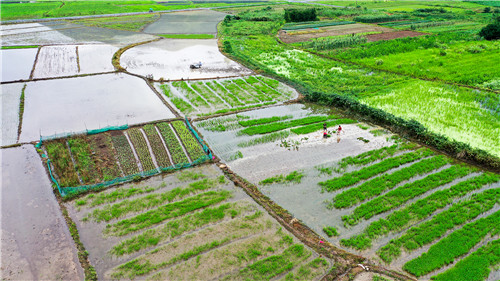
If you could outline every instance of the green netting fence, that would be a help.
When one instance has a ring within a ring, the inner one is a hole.
[[[163,172],[168,172],[193,167],[213,158],[213,156],[210,150],[192,127],[187,118],[186,119],[186,123],[188,128],[200,144],[207,155],[202,156],[190,163],[180,163],[167,167],[159,167],[155,169],[134,174],[122,177],[119,177],[112,180],[95,184],[78,186],[79,187],[61,187],[53,175],[52,169],[50,164],[51,160],[47,159],[47,164],[51,180],[53,181],[62,197],[72,196],[92,190],[97,190],[117,184],[137,180],[159,174]],[[87,135],[95,134],[111,130],[114,130],[109,127],[97,130],[87,131]],[[127,129],[128,125],[120,126],[123,129]],[[41,147],[42,139],[39,143]]]

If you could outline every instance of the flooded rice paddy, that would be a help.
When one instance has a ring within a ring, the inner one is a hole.
[[[25,109],[20,142],[36,141],[42,136],[47,136],[102,128],[108,126],[112,126],[129,124],[130,125],[150,121],[173,118],[174,114],[165,106],[159,98],[148,86],[145,81],[139,78],[124,74],[106,74],[102,75],[32,82],[28,83],[25,92]]]
[[[145,33],[158,34],[217,34],[217,24],[224,19],[227,14],[209,10],[205,10],[203,11],[189,11],[170,13],[162,14],[160,18],[155,22],[147,26],[144,30]]]
[[[222,55],[218,48],[216,39],[164,39],[158,41],[134,47],[124,52],[120,59],[121,66],[127,69],[127,71],[144,76],[151,75],[156,79],[172,80],[229,77],[252,74],[250,70]],[[199,69],[190,69],[190,64],[202,62],[202,67]]]
[[[30,145],[0,150],[2,180],[1,185],[1,240],[2,280],[84,280],[83,272],[77,257],[77,252],[55,197],[52,191],[52,187],[39,156],[34,147]]]
[[[1,129],[0,146],[10,145],[16,143],[18,134],[19,118],[19,107],[22,90],[25,84],[23,83],[15,83],[13,84],[6,84],[1,86],[0,98],[1,106],[0,110],[1,122]]]
[[[35,60],[38,50],[38,48],[29,48],[27,49],[8,49],[0,50],[0,55],[2,59],[1,66],[2,66],[1,79],[2,82],[22,80],[28,80],[34,66]]]

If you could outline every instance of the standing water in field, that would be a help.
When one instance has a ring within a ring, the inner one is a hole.
[[[2,82],[22,80],[29,80],[31,72],[34,66],[35,58],[39,48],[29,48],[27,49],[10,49],[0,50],[0,56],[2,59],[1,66],[3,70],[1,73],[1,80]]]
[[[175,80],[186,79],[217,78],[237,76],[251,74],[250,70],[222,55],[219,51],[216,39],[164,39],[158,41],[134,47],[124,52],[120,60],[121,66],[125,68],[130,72],[144,76],[153,75],[153,79]],[[190,64],[202,62],[202,67],[198,69],[191,69]]]
[[[25,84],[23,83],[16,83],[12,84],[5,84],[0,86],[1,89],[0,94],[1,108],[0,106],[1,125],[0,146],[9,145],[16,143],[17,139],[18,132],[19,118],[19,110],[20,98],[22,93],[22,89]]]
[[[42,136],[75,132],[102,128],[108,126],[128,125],[151,121],[173,118],[174,114],[168,109],[142,79],[123,74],[107,74],[103,75],[56,80],[29,82],[26,91],[25,111],[20,142],[36,141]]]

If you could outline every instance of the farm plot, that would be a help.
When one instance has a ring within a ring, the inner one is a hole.
[[[1,109],[1,131],[0,146],[15,144],[17,142],[19,122],[20,122],[20,103],[22,94],[25,84],[23,83],[16,83],[10,84],[1,85],[0,98],[2,102]]]
[[[215,80],[191,82],[179,81],[169,83],[155,84],[159,91],[164,93],[165,97],[181,112],[187,115],[194,113],[200,116],[227,112],[268,105],[277,103],[296,98],[298,94],[294,89],[273,79],[261,76],[250,76],[245,78],[229,79],[219,79]]]
[[[70,46],[50,46],[42,47],[36,63],[33,78],[42,78],[64,76],[70,76],[78,74],[78,70],[77,55],[75,46],[68,45]]]
[[[209,119],[194,123],[216,155],[222,159],[234,171],[252,182],[257,183],[261,177],[266,178],[278,173],[286,173],[315,164],[319,164],[339,159],[351,154],[355,151],[365,151],[384,146],[391,145],[391,140],[387,140],[386,136],[375,136],[367,130],[362,129],[356,125],[357,121],[345,118],[325,107],[299,104],[293,104],[250,111],[239,114]],[[323,126],[325,122],[331,137],[323,138]],[[344,131],[338,137],[335,132],[338,125],[342,125]]]
[[[125,68],[130,72],[144,76],[151,75],[156,79],[172,80],[229,77],[251,74],[251,71],[239,64],[227,58],[220,53],[215,39],[162,39],[162,40],[134,47],[128,50],[123,53],[120,60],[121,66]],[[190,64],[202,62],[202,67],[199,69],[190,69]]]
[[[29,80],[31,72],[34,66],[35,58],[39,48],[29,48],[27,49],[12,49],[0,50],[0,55],[2,58],[2,69],[1,80],[2,82],[22,80]]]
[[[177,12],[162,14],[160,18],[155,22],[147,26],[144,30],[145,33],[156,34],[217,34],[217,24],[224,19],[226,14],[210,10],[203,10],[201,11],[191,11]]]
[[[82,241],[89,253],[90,262],[95,265],[99,279],[106,280],[126,279],[135,280],[202,280],[219,279],[238,280],[249,278],[262,280],[277,277],[293,280],[316,280],[322,277],[330,267],[330,261],[320,257],[289,234],[241,190],[237,188],[213,165],[206,165],[161,177],[154,177],[139,184],[129,184],[88,195],[66,203],[70,214],[75,221]]]
[[[1,231],[2,235],[1,241],[2,279],[7,280],[47,280],[57,276],[63,280],[84,280],[84,273],[77,256],[77,250],[69,232],[56,199],[52,191],[51,184],[46,174],[44,166],[33,145],[24,145],[19,147],[2,149],[0,150],[2,177],[2,192],[0,208],[2,215]]]
[[[314,38],[315,38],[344,35],[349,35],[361,33],[370,33],[374,32],[383,33],[388,33],[396,31],[396,30],[389,28],[376,25],[356,23],[352,24],[341,25],[322,27],[318,28],[293,31],[281,32],[279,33],[279,37],[283,42],[288,43],[304,42]]]
[[[130,44],[151,40],[157,37],[147,34],[122,30],[115,30],[106,28],[88,27],[82,25],[70,23],[63,21],[53,21],[40,24],[41,28],[33,29],[33,26],[25,24],[8,25],[12,27],[9,34],[2,36],[2,45],[6,46],[19,45],[41,45],[64,44],[109,44],[117,46],[124,46]]]
[[[467,260],[479,255],[485,255],[493,249],[498,228],[500,185],[500,176],[455,161],[424,148],[420,148],[414,144],[399,141],[394,145],[351,155],[338,161],[307,167],[291,172],[277,174],[268,178],[256,178],[260,189],[278,204],[291,212],[318,233],[322,232],[334,245],[383,263],[394,270],[405,271],[417,277],[427,280],[436,275],[438,280],[452,280],[446,278],[463,270],[463,263],[472,264]],[[491,268],[498,264],[498,258],[493,258],[489,264],[481,262],[471,267],[471,272],[462,280],[487,280]]]
[[[79,62],[79,74],[98,73],[112,71],[114,71],[114,68],[111,62],[113,55],[119,48],[111,45],[100,45],[96,44],[94,45],[81,45],[77,46],[78,50]]]
[[[82,77],[57,80],[39,81],[27,83],[25,102],[25,110],[20,141],[24,142],[40,140],[40,136],[61,135],[112,126],[129,124],[129,125],[156,120],[168,119],[175,117],[142,79],[123,74],[105,74],[105,75]]]
[[[207,157],[200,144],[181,120],[170,123],[165,122],[156,124],[152,124],[131,128],[125,131],[114,131],[102,133],[95,135],[78,136],[44,142],[43,147],[52,163],[53,173],[62,188],[62,193],[72,193],[74,189],[64,189],[70,187],[86,186],[75,190],[80,191],[97,187],[106,186],[118,182],[130,180],[134,175],[147,176],[158,173],[163,170],[169,170],[186,166],[195,161],[203,162]]]

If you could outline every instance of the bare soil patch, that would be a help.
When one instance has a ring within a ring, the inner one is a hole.
[[[378,34],[374,34],[368,35],[366,36],[369,42],[371,42],[383,40],[389,40],[406,37],[415,37],[419,36],[428,35],[427,33],[423,33],[414,31],[410,31],[402,30],[404,31],[399,31],[387,32]]]
[[[286,32],[280,31],[279,37],[283,42],[288,43],[304,42],[314,38],[318,38],[323,37],[344,35],[371,32],[378,32],[387,33],[398,32],[393,29],[376,25],[364,24],[357,23],[353,24],[334,26],[327,27],[316,29],[308,29],[297,31],[290,32]]]

